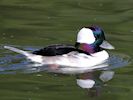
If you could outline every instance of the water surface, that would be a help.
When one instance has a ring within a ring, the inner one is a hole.
[[[119,54],[128,55],[131,59],[133,56],[132,52],[133,48],[132,42],[133,44],[133,20],[132,22],[133,14],[133,1],[131,0],[121,1],[123,0],[94,0],[96,1],[88,0],[56,0],[52,1],[44,0],[2,0],[0,3],[0,64],[2,67],[15,68],[20,68],[24,66],[17,66],[18,61],[20,65],[26,64],[25,60],[23,56],[6,50],[1,47],[4,45],[13,45],[23,47],[28,50],[29,48],[33,47],[33,51],[34,50],[50,44],[63,43],[74,44],[78,30],[83,26],[91,25],[95,24],[101,26],[105,30],[107,39],[112,44],[117,48],[113,51],[109,51],[114,54]],[[86,91],[82,89],[77,86],[75,80],[75,76],[71,75],[59,75],[46,73],[44,72],[28,74],[13,73],[11,74],[0,74],[0,99],[3,100],[53,100],[69,100],[67,99],[84,100],[92,99],[101,100],[128,100],[132,100],[133,90],[133,72],[132,63],[122,68],[116,69],[113,70],[116,72],[114,79],[110,81],[103,87],[103,91],[100,97],[91,98],[86,95]]]

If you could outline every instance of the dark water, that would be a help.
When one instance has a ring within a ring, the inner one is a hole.
[[[86,91],[78,87],[76,84],[75,76],[71,75],[59,75],[48,73],[43,72],[27,74],[17,73],[14,74],[13,69],[15,70],[23,68],[23,65],[27,64],[23,56],[3,49],[3,45],[12,45],[19,46],[27,50],[34,50],[50,44],[63,43],[74,44],[78,30],[83,26],[91,25],[95,24],[101,26],[105,30],[107,39],[112,44],[117,48],[110,52],[113,54],[117,54],[132,59],[133,55],[132,51],[133,49],[132,41],[133,35],[133,20],[132,22],[133,14],[133,1],[131,0],[121,1],[123,0],[94,0],[96,1],[89,0],[83,1],[85,0],[56,0],[52,1],[38,0],[2,0],[0,3],[0,63],[1,67],[0,70],[1,72],[6,69],[10,71],[8,73],[0,74],[0,100],[62,100],[66,100],[70,99],[84,100],[94,99],[99,100],[132,100],[133,90],[133,72],[132,63],[122,68],[114,69],[115,73],[113,80],[109,81],[102,89],[102,94],[98,97],[90,98],[86,93]]]

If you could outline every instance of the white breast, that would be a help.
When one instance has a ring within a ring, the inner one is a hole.
[[[94,70],[100,68],[102,68],[108,66],[108,64],[104,62],[109,58],[109,54],[104,50],[100,52],[99,52],[89,55],[84,54],[82,53],[72,52],[61,56],[45,57],[41,58],[43,59],[42,61],[44,62],[41,62],[43,66],[44,65],[58,65],[61,66],[57,69],[59,70],[52,70],[53,72],[62,73],[71,74],[78,73],[82,73]]]

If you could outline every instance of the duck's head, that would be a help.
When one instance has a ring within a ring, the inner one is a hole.
[[[105,42],[105,37],[104,32],[100,27],[96,26],[91,26],[93,27],[84,27],[78,32],[77,37],[76,45],[75,46],[79,49],[81,49],[90,53],[98,52],[100,49],[100,48],[109,49],[114,49],[114,47],[106,41]]]

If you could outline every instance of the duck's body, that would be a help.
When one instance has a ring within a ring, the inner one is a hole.
[[[60,73],[71,74],[77,74],[82,73],[89,72],[99,69],[103,68],[108,66],[107,61],[109,57],[108,53],[104,50],[99,52],[98,52],[91,55],[87,55],[83,53],[79,53],[74,51],[75,52],[70,52],[70,53],[54,57],[47,57],[46,59],[48,60],[47,65],[59,65],[59,67],[55,70],[51,70],[54,72]]]
[[[97,52],[98,53],[89,54],[81,50],[76,49],[74,46],[66,45],[53,45],[46,47],[42,49],[35,51],[31,53],[27,52],[28,51],[23,51],[13,47],[7,46],[4,47],[6,48],[16,52],[20,53],[24,55],[33,62],[38,63],[39,66],[49,66],[53,69],[49,70],[51,69],[48,70],[51,71],[59,73],[72,74],[83,73],[85,72],[94,70],[105,67],[108,65],[104,63],[106,62],[106,61],[109,57],[108,53],[104,50]],[[55,69],[52,67],[56,66],[56,68]],[[57,67],[58,65],[58,69]]]

